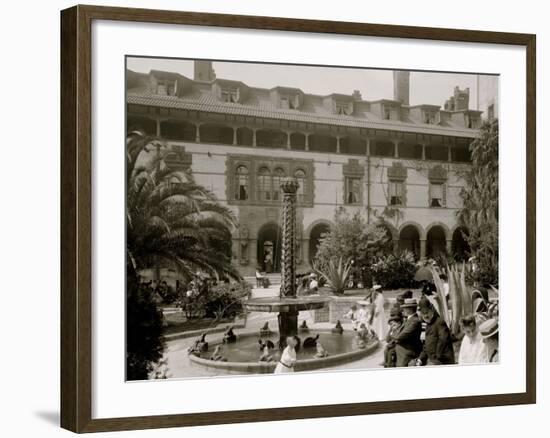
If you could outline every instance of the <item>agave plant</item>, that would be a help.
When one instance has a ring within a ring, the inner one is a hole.
[[[343,262],[343,258],[341,256],[337,261],[333,258],[329,259],[327,263],[324,263],[322,269],[317,262],[313,262],[313,268],[317,274],[323,277],[328,285],[335,294],[342,294],[345,289],[352,265],[351,261]]]
[[[433,266],[430,267],[435,286],[436,286],[436,293],[431,298],[432,303],[441,317],[445,322],[451,331],[453,331],[453,327],[452,316],[449,310],[446,297],[443,283],[437,272]],[[456,307],[458,303],[454,303],[454,307]],[[451,298],[451,307],[453,307],[452,300]],[[450,294],[450,288],[449,291]]]
[[[446,269],[449,287],[449,304],[447,301],[442,280],[436,270],[432,267],[431,269],[437,292],[432,299],[432,303],[436,308],[439,314],[445,321],[454,336],[458,335],[461,332],[460,321],[463,316],[475,314],[479,320],[485,320],[498,314],[498,304],[492,304],[476,289],[467,285],[466,280],[466,267],[464,263],[461,265],[447,265]],[[494,292],[498,294],[498,289],[492,287]]]

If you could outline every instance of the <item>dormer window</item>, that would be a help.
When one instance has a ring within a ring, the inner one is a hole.
[[[299,107],[299,96],[297,95],[281,95],[280,98],[280,105],[282,109],[298,109]]]
[[[382,107],[382,116],[384,120],[393,120],[397,118],[397,108],[394,104],[390,103],[384,103]]]
[[[335,103],[335,113],[339,115],[351,115],[353,112],[353,103],[351,102],[337,101]]]
[[[429,124],[437,124],[438,122],[438,112],[434,110],[425,110],[424,113],[424,123]]]
[[[481,124],[481,120],[479,116],[470,116],[472,115],[468,116],[468,128],[473,129],[479,129]]]
[[[240,95],[239,88],[235,87],[225,87],[221,89],[221,100],[225,102],[234,103],[238,103],[240,98]]]
[[[162,95],[175,96],[177,91],[177,81],[175,80],[163,79],[162,80],[158,80],[157,85],[157,94]]]

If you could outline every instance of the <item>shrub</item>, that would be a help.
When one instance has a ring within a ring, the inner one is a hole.
[[[409,251],[404,251],[398,254],[391,254],[380,257],[377,260],[370,268],[373,277],[383,288],[394,289],[408,287],[414,287],[416,283],[414,279],[417,267],[416,267],[414,254]]]
[[[250,286],[244,283],[232,284],[225,283],[212,287],[209,291],[207,300],[204,307],[205,317],[219,319],[234,318],[243,312],[243,299],[247,297],[251,291]]]
[[[127,277],[126,316],[127,320],[126,343],[126,379],[131,380],[146,380],[160,362],[163,353],[162,322],[162,313],[157,307],[154,297],[154,289],[139,283],[131,271]]]
[[[210,318],[218,320],[229,318],[233,318],[243,312],[243,300],[250,294],[251,288],[246,282],[239,283],[221,283],[200,288],[200,290],[195,290],[188,296],[186,292],[181,294],[178,302],[184,313],[187,318]]]
[[[318,248],[315,258],[315,263],[320,270],[326,270],[325,266],[329,264],[331,260],[335,262],[340,258],[347,262],[353,262],[353,269],[357,270],[356,275],[360,272],[361,268],[369,265],[377,253],[384,248],[387,243],[388,238],[384,229],[376,224],[368,224],[365,218],[359,212],[349,213],[345,208],[341,207],[336,210],[334,220],[334,224],[330,227],[330,231],[322,236]]]

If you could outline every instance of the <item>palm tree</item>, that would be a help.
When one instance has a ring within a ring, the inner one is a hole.
[[[163,161],[171,152],[167,147],[153,138],[144,136],[139,133],[133,133],[127,144],[127,201],[126,205],[127,223],[127,255],[130,266],[136,273],[142,269],[160,265],[175,268],[186,278],[191,278],[197,270],[205,271],[215,276],[229,276],[235,278],[241,278],[239,274],[231,264],[231,229],[235,226],[236,220],[230,209],[218,203],[213,193],[197,183],[189,172],[171,169]]]
[[[240,275],[231,265],[231,230],[236,221],[231,211],[217,202],[213,193],[196,183],[189,172],[171,169],[165,164],[165,159],[172,151],[155,138],[146,136],[139,132],[130,132],[127,139],[127,190],[126,207],[127,267],[127,321],[126,356],[127,376],[129,380],[147,379],[161,363],[163,350],[162,329],[162,315],[157,306],[151,290],[139,284],[139,272],[145,268],[174,267],[186,278],[191,278],[197,270],[205,271],[215,276],[228,276],[240,279]]]

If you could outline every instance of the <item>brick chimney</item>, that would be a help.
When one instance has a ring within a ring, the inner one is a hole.
[[[409,97],[410,87],[409,83],[410,73],[409,71],[393,71],[394,93],[393,99],[400,102],[404,105],[409,105]]]
[[[213,81],[216,77],[214,69],[212,67],[212,61],[196,60],[194,62],[194,80],[198,81],[202,81],[209,82]]]

